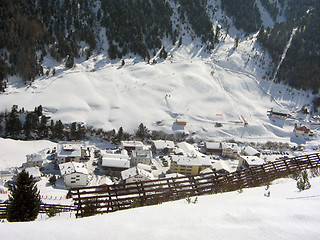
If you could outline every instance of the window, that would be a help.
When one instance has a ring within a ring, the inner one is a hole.
[[[76,183],[76,181],[71,181],[71,183]]]

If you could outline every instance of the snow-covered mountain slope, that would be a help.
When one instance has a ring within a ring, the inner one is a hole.
[[[109,47],[105,31],[101,30],[98,50],[88,60],[82,59],[77,60],[74,68],[66,69],[63,63],[58,63],[49,57],[45,57],[43,64],[45,71],[55,68],[56,74],[48,77],[44,76],[25,86],[20,79],[10,77],[6,93],[0,93],[0,111],[10,110],[13,104],[31,111],[38,105],[42,105],[46,114],[56,120],[61,119],[64,123],[83,122],[93,127],[108,130],[122,128],[128,132],[134,132],[141,122],[152,130],[162,130],[170,133],[185,132],[200,138],[209,140],[228,139],[261,141],[272,140],[304,142],[293,138],[293,127],[297,120],[286,120],[272,119],[267,116],[267,112],[272,108],[291,113],[298,118],[302,117],[294,113],[311,102],[314,96],[308,92],[297,91],[264,79],[270,78],[270,57],[259,45],[256,39],[256,34],[246,34],[233,26],[232,20],[222,12],[220,1],[209,1],[207,11],[211,13],[210,17],[213,24],[213,29],[219,28],[219,42],[210,54],[206,48],[196,36],[187,22],[180,23],[177,7],[171,2],[174,12],[172,16],[173,27],[178,28],[182,36],[182,46],[172,45],[171,39],[163,39],[162,43],[169,54],[167,60],[159,59],[159,51],[151,61],[156,60],[157,64],[148,64],[139,57],[129,53],[124,59],[126,65],[122,66],[121,59],[110,61],[106,53]],[[263,13],[265,26],[273,25],[272,20],[259,4],[260,11]],[[178,117],[187,121],[187,126],[181,126],[174,123]],[[308,120],[311,116],[302,116],[303,120]],[[217,122],[222,124],[222,127],[216,127]]]
[[[255,35],[247,37],[240,35],[239,47],[234,47],[236,31],[229,34],[222,32],[224,36],[220,44],[209,54],[205,52],[203,47],[198,39],[192,40],[185,36],[183,46],[165,47],[169,53],[167,60],[157,59],[158,64],[148,64],[138,57],[126,57],[125,65],[121,67],[121,61],[110,61],[102,54],[98,54],[88,60],[79,61],[73,69],[67,70],[50,59],[46,59],[48,67],[55,65],[56,71],[55,76],[39,78],[29,85],[22,85],[18,79],[10,79],[8,90],[0,95],[0,110],[10,109],[14,103],[31,111],[35,106],[42,105],[46,113],[54,119],[60,119],[64,122],[83,122],[96,128],[101,127],[108,130],[122,126],[125,131],[134,132],[140,123],[144,124],[150,129],[161,130],[169,132],[182,130],[201,138],[250,139],[261,141],[273,139],[284,140],[289,140],[291,136],[294,122],[288,122],[282,126],[274,125],[267,116],[267,111],[273,108],[291,111],[296,111],[312,100],[312,95],[294,90],[286,91],[287,87],[282,85],[276,85],[269,81],[261,80],[266,72],[265,68],[269,62],[267,54],[263,54],[255,40]],[[175,123],[176,118],[183,118],[188,122],[184,128]],[[215,127],[216,122],[222,123],[223,127]],[[248,122],[248,127],[244,127],[244,121]]]

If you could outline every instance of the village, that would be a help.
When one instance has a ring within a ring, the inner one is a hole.
[[[26,162],[21,167],[6,171],[0,172],[0,184],[5,188],[9,188],[13,183],[18,173],[24,169],[37,181],[47,182],[44,186],[50,186],[57,190],[64,190],[65,194],[70,188],[77,187],[107,185],[122,183],[128,183],[165,178],[169,178],[207,173],[214,173],[218,175],[227,174],[242,169],[263,164],[268,162],[290,157],[292,153],[284,151],[258,150],[249,145],[241,146],[236,143],[224,142],[202,142],[198,144],[192,144],[185,142],[174,143],[173,141],[165,140],[154,140],[149,144],[145,144],[141,141],[123,141],[116,147],[104,149],[99,148],[94,145],[87,142],[58,142],[54,148],[47,148],[35,153],[31,153],[26,156]]]

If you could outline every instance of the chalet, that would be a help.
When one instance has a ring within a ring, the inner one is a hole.
[[[252,147],[251,146],[247,146],[243,148],[241,152],[242,155],[249,156],[255,156],[260,157],[261,153]]]
[[[136,165],[140,163],[143,164],[147,165],[151,165],[152,161],[152,151],[148,150],[133,150],[131,156],[131,160],[134,165]]]
[[[83,163],[73,162],[68,162],[60,164],[59,165],[60,173],[64,180],[64,182],[67,187],[75,187],[86,186],[87,184],[89,174],[87,169],[85,165]]]
[[[40,181],[41,179],[41,173],[39,169],[39,167],[35,166],[37,167],[29,167],[25,168],[25,170],[29,175],[33,177],[35,181]]]
[[[143,150],[144,148],[144,144],[140,141],[121,141],[120,146],[121,150],[124,150],[125,149],[130,155],[133,150]]]
[[[27,166],[25,167],[37,167],[41,168],[43,165],[43,163],[46,159],[46,155],[42,153],[33,153],[35,154],[30,154],[26,155],[27,160],[26,164],[23,164]]]
[[[79,162],[88,161],[90,158],[90,149],[85,147],[84,145],[80,143],[67,142],[65,143],[59,143],[57,147],[56,158],[57,159],[57,163],[60,164],[68,162]]]
[[[151,180],[154,179],[154,176],[150,173],[142,169],[137,167],[133,167],[133,168],[128,169],[121,172],[121,176],[122,180],[126,182],[127,183],[143,181]]]
[[[237,144],[233,144],[223,143],[222,146],[222,151],[221,156],[225,158],[236,159],[238,155],[239,151],[239,148]]]
[[[205,148],[207,153],[214,153],[221,154],[222,152],[222,143],[218,142],[205,142]]]
[[[179,173],[185,175],[194,175],[199,173],[203,170],[207,168],[212,168],[212,166],[210,158],[204,155],[194,155],[190,156],[182,155],[184,156],[177,155],[174,155],[170,156],[171,160],[171,164],[170,168],[171,172],[175,173]]]
[[[238,159],[239,159],[238,168],[239,169],[243,169],[248,168],[250,167],[264,164],[265,162],[264,160],[256,156],[246,156],[240,155]]]
[[[174,150],[175,146],[173,141],[163,140],[156,140],[152,141],[152,150],[156,153],[162,153],[160,152],[167,153],[172,153]]]
[[[122,171],[126,169],[130,168],[130,162],[129,157],[126,151],[124,149],[120,154],[112,153],[103,153],[102,156],[102,168],[105,169],[110,169],[114,171]]]

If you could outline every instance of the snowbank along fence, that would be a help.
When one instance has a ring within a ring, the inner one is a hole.
[[[219,175],[215,173],[211,173],[166,179],[162,179],[124,184],[106,185],[77,188],[73,188],[71,192],[77,210],[76,217],[82,217],[102,213],[114,212],[119,210],[142,206],[158,204],[163,202],[185,198],[191,196],[195,196],[237,190],[243,188],[254,187],[267,184],[276,179],[300,172],[306,169],[320,167],[320,153],[313,154],[271,162],[261,165],[223,175]]]
[[[73,212],[77,210],[78,209],[74,206],[64,205],[50,204],[46,204],[42,203],[40,206],[40,210],[39,213],[49,213],[52,209],[54,213],[66,212]],[[8,203],[0,203],[0,219],[5,219],[7,215],[6,210]]]

